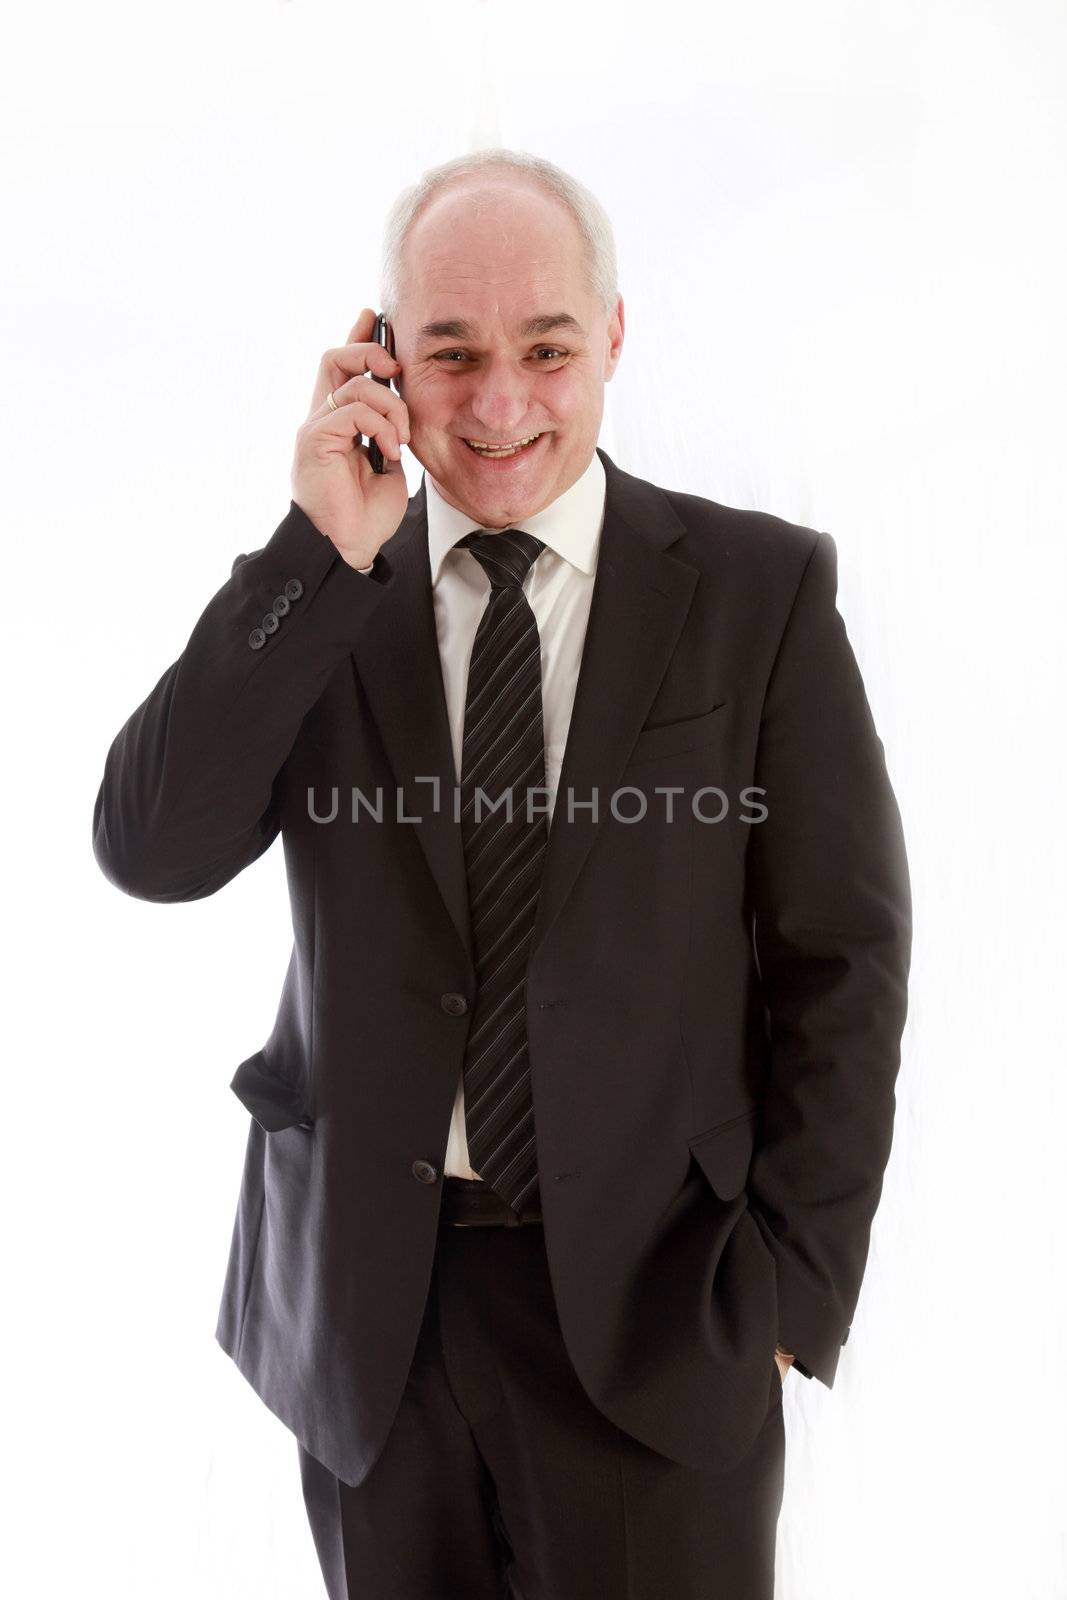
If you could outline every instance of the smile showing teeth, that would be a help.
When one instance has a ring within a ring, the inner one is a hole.
[[[501,458],[512,455],[521,449],[533,443],[540,436],[539,434],[505,444],[495,444],[469,439],[465,440],[469,447],[481,455],[493,458]]]

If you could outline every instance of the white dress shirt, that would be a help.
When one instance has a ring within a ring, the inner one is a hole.
[[[587,468],[574,484],[548,506],[516,525],[540,539],[545,547],[524,579],[523,590],[535,616],[540,636],[547,804],[551,822],[574,701],[592,596],[604,514],[606,479],[601,460],[595,451]],[[441,667],[451,733],[457,785],[461,777],[462,741],[468,670],[478,623],[487,605],[491,586],[483,568],[470,551],[453,549],[459,539],[482,526],[446,501],[425,473],[429,565]],[[457,1088],[445,1159],[445,1174],[470,1179],[479,1177],[468,1163],[462,1073]]]

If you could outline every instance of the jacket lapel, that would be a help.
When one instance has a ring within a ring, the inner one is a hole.
[[[680,636],[697,580],[697,570],[666,553],[685,528],[660,489],[619,469],[598,446],[606,477],[605,512],[589,619],[544,865],[530,960],[552,926],[597,835],[597,823],[580,803],[597,795],[602,818]],[[429,570],[425,481],[385,551],[394,573],[392,603],[379,607],[362,632],[353,656],[403,798],[403,816],[422,818],[412,825],[468,958],[473,962],[461,828],[454,818],[455,771],[438,648]],[[574,821],[567,820],[568,790],[574,789]],[[440,780],[436,803],[432,778]]]

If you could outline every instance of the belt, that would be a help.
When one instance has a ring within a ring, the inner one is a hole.
[[[439,1222],[453,1226],[518,1226],[542,1223],[542,1213],[538,1208],[517,1213],[482,1180],[466,1179],[446,1174],[444,1178],[442,1202],[439,1217]]]

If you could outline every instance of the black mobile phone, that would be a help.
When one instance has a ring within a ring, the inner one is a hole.
[[[381,345],[395,358],[395,350],[392,329],[383,313],[379,312],[374,325],[373,338],[375,342]],[[368,438],[368,452],[372,470],[380,475],[384,470],[384,458],[374,438]],[[389,386],[391,380],[372,373],[373,381]]]

